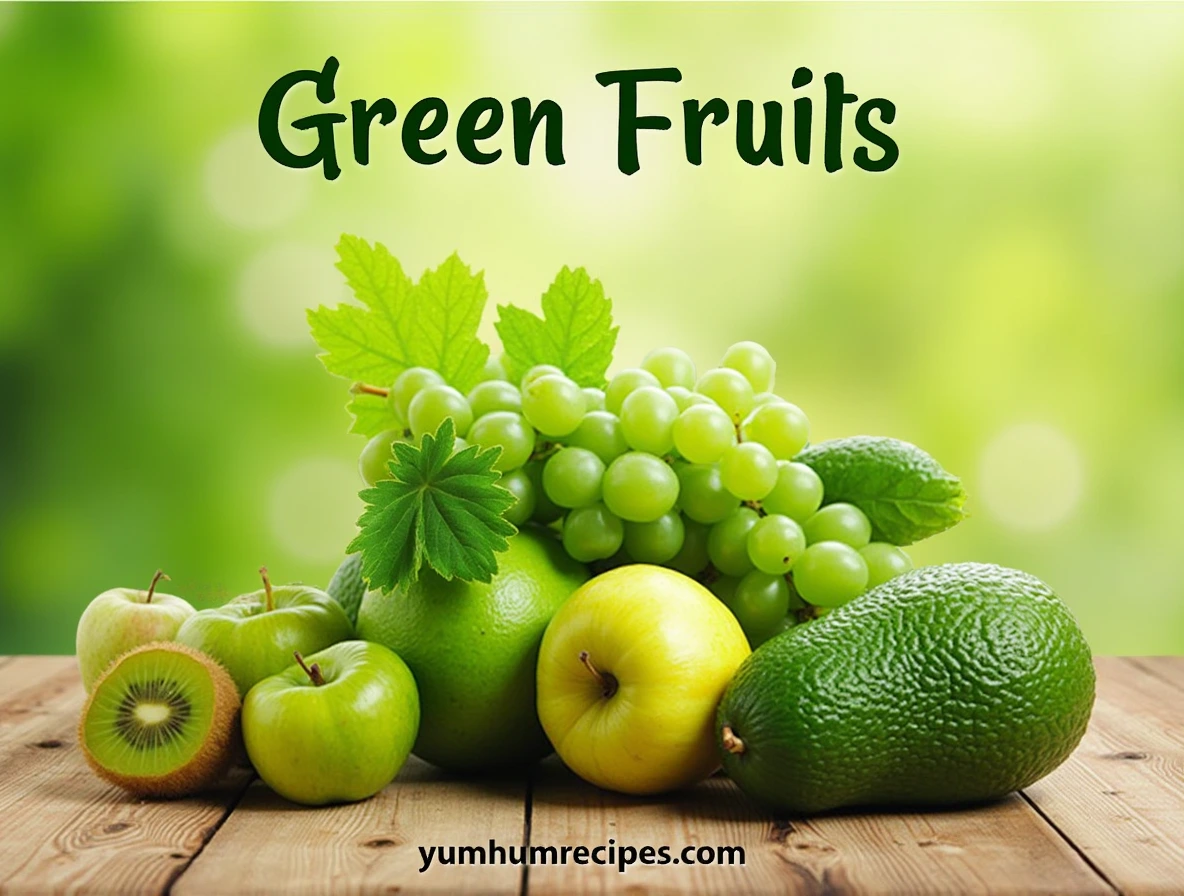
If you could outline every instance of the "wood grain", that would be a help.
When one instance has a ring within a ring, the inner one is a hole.
[[[1184,657],[1159,656],[1126,657],[1127,662],[1144,671],[1184,690]]]
[[[918,894],[929,893],[1112,893],[1111,888],[1018,796],[991,806],[952,812],[905,814],[839,814],[807,820],[771,821],[728,780],[718,776],[684,793],[651,800],[612,795],[589,787],[552,761],[546,764],[534,791],[530,833],[531,845],[597,845],[615,839],[618,844],[670,846],[675,856],[687,845],[736,845],[744,848],[745,866],[694,865],[630,866],[626,872],[598,866],[532,866],[528,877],[530,894],[673,892]]]
[[[1027,790],[1027,796],[1042,814],[1064,834],[1098,870],[1125,894],[1184,892],[1184,689],[1171,683],[1184,667],[1184,660],[1176,660],[1167,678],[1145,671],[1143,659],[1098,658],[1098,697],[1089,731],[1075,754],[1059,770]]]
[[[492,838],[501,846],[520,848],[524,843],[526,778],[491,780],[453,778],[412,757],[395,782],[371,800],[351,805],[314,809],[290,804],[258,782],[174,888],[176,896],[277,893],[290,894],[388,894],[396,887],[399,893],[520,893],[522,869],[513,865],[434,864],[423,874],[419,847],[487,846]]]
[[[91,892],[160,893],[188,863],[226,813],[246,781],[230,782],[223,791],[205,798],[176,802],[149,803],[136,801],[96,778],[86,765],[76,742],[75,726],[84,695],[74,658],[18,658],[8,665],[0,691],[0,893]]]
[[[76,746],[75,725],[83,694],[73,658],[17,657],[0,659],[0,893],[178,893],[182,896],[247,893],[484,893],[693,892],[764,893],[1107,893],[1116,889],[1128,894],[1184,892],[1184,658],[1099,659],[1099,696],[1089,733],[1071,760],[1024,795],[990,806],[953,812],[905,814],[837,814],[805,820],[772,821],[722,776],[670,798],[646,800],[612,795],[581,783],[552,758],[539,769],[532,788],[523,780],[457,780],[413,759],[395,784],[370,802],[318,810],[294,807],[255,783],[243,772],[207,798],[155,803],[131,800],[91,775]],[[743,846],[746,865],[633,865],[625,872],[593,865],[492,865],[435,865],[422,874],[419,846],[521,846],[527,834],[533,846],[653,845]]]

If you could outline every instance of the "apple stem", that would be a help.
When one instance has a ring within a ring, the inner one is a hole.
[[[298,665],[302,668],[315,686],[321,686],[325,684],[325,680],[321,672],[319,665],[315,663],[308,667],[299,651],[294,651],[294,656]]]
[[[259,573],[262,579],[266,596],[265,610],[270,613],[274,608],[273,589],[271,584],[267,567],[265,566],[259,568]]]
[[[724,725],[721,732],[721,744],[724,750],[735,755],[742,755],[746,750],[746,746],[742,739],[738,737],[729,725]]]
[[[610,698],[618,691],[619,683],[615,676],[610,673],[602,673],[592,664],[588,651],[580,651],[579,659],[600,686],[602,694],[605,698]]]
[[[375,386],[359,382],[352,384],[350,391],[354,394],[369,394],[385,398],[389,397],[390,389]]]
[[[159,568],[155,573],[146,595],[145,603],[151,603],[157,584],[161,579],[170,580],[169,576],[165,574]]]

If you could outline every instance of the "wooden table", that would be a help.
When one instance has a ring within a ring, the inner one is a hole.
[[[726,778],[718,777],[663,801],[627,798],[596,790],[574,778],[553,757],[528,776],[498,780],[454,780],[413,758],[393,785],[363,804],[315,810],[292,806],[242,771],[219,792],[203,798],[172,802],[137,802],[92,776],[77,749],[75,727],[83,696],[75,663],[70,657],[0,657],[0,893],[60,891],[199,894],[270,893],[634,893],[687,891],[729,893],[1184,893],[1184,658],[1099,658],[1099,691],[1090,731],[1072,759],[1025,792],[984,808],[922,814],[852,813],[803,820],[770,818],[752,805]],[[663,846],[743,846],[745,866],[686,864],[630,867],[626,872],[594,865],[435,865],[421,874],[420,845],[597,846],[611,840],[619,844]]]

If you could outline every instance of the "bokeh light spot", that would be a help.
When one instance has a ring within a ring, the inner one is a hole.
[[[285,241],[263,250],[249,261],[239,277],[236,293],[241,318],[248,331],[266,345],[304,349],[313,345],[306,320],[305,310],[323,304],[334,305],[342,299],[341,277],[334,267],[334,254],[328,246]]]
[[[248,126],[230,132],[213,147],[205,163],[204,180],[206,197],[217,215],[232,225],[249,230],[261,230],[277,226],[289,220],[303,208],[308,196],[307,172],[292,170],[279,165],[267,156],[254,130]]]
[[[299,460],[282,470],[272,482],[268,502],[268,517],[270,532],[278,545],[292,557],[310,563],[335,561],[341,557],[344,548],[355,532],[362,504],[356,494],[362,486],[355,464],[336,458],[312,457]]]
[[[1068,520],[1080,501],[1084,487],[1084,464],[1078,447],[1059,429],[1046,423],[1025,423],[1009,427],[994,437],[984,450],[980,463],[979,488],[987,512],[999,522],[1007,526],[1028,531],[1048,530]]]

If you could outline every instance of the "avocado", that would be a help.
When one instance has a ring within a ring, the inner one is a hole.
[[[1064,762],[1084,734],[1093,705],[1095,680],[1089,647],[1068,609],[1045,583],[1023,572],[992,565],[967,563],[920,568],[893,579],[820,618],[772,638],[742,664],[717,709],[716,732],[724,769],[748,794],[779,811],[802,815],[848,806],[934,807],[986,801],[1030,785]]]
[[[351,623],[356,625],[360,605],[368,585],[362,574],[362,556],[360,552],[347,555],[335,572],[326,590],[344,609]]]

